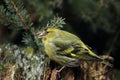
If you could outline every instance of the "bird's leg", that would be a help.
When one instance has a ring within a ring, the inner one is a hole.
[[[66,67],[64,66],[58,70],[55,68],[52,72],[50,80],[56,80],[58,74],[58,77],[60,77],[60,72]]]
[[[66,67],[64,66],[62,67],[58,70],[57,71],[58,76],[60,77],[60,72]]]
[[[58,73],[62,71],[65,67],[64,65],[63,67],[62,67],[57,71]]]

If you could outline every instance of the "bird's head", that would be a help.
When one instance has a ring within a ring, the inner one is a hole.
[[[48,33],[55,33],[59,30],[53,27],[50,27],[44,30]]]
[[[45,29],[44,30],[37,33],[38,37],[38,38],[42,39],[40,38],[45,38],[47,36],[45,35],[53,36],[57,31],[58,33],[58,29],[51,27]]]

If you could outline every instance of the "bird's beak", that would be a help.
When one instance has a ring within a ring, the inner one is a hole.
[[[41,37],[45,36],[46,32],[45,34],[45,31],[41,31],[43,32],[39,32],[35,33],[38,35],[38,38],[43,38]]]

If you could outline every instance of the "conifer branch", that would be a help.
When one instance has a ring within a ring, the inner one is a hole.
[[[30,29],[29,28],[24,19],[20,12],[15,3],[11,0],[11,4],[12,2],[13,7],[15,10],[21,21],[25,27],[26,30]]]
[[[54,23],[52,27],[54,27],[62,21],[63,19],[58,17],[56,22]]]
[[[61,17],[54,17],[50,22],[50,24],[48,21],[47,27],[62,27],[63,25],[64,23],[65,25],[64,19]]]

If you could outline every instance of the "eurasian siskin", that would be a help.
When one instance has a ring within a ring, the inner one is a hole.
[[[85,61],[97,61],[95,60],[101,61],[109,66],[111,66],[111,64],[108,64],[110,63],[106,61],[102,58],[98,56],[87,47],[78,37],[66,31],[61,30],[51,27],[48,28],[42,32],[39,32],[37,33],[39,38],[42,38],[42,43],[43,43],[46,54],[50,57],[49,58],[64,66],[73,67],[79,66],[80,65],[80,61],[84,60]]]

